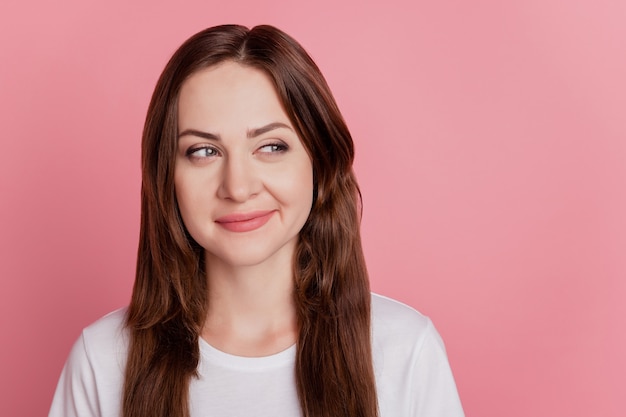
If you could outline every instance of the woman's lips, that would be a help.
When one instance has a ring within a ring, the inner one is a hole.
[[[215,220],[216,223],[227,230],[234,232],[246,232],[255,230],[261,227],[266,223],[267,223],[275,211],[273,209],[268,211],[258,211],[246,213],[235,213],[223,216]]]

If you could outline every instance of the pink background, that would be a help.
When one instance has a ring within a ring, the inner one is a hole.
[[[127,303],[133,280],[139,213],[139,144],[144,115],[155,80],[172,51],[187,37],[205,27],[226,22],[275,24],[297,38],[311,53],[324,72],[352,130],[357,146],[357,170],[364,197],[363,237],[374,290],[409,303],[432,317],[444,338],[468,417],[587,416],[620,417],[626,414],[626,85],[626,2],[593,0],[467,1],[336,1],[196,2],[74,1],[1,2],[0,9],[0,120],[2,147],[0,154],[0,416],[45,416],[64,360],[81,328],[105,313]]]

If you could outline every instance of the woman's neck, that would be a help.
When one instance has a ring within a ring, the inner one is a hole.
[[[293,294],[293,273],[290,259],[286,262],[275,261],[252,266],[233,266],[224,264],[207,255],[208,301],[208,312],[202,335],[205,340],[214,347],[227,353],[240,356],[265,356],[280,352],[294,344],[297,338],[297,320]]]

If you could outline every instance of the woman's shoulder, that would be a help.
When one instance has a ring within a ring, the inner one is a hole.
[[[103,316],[83,329],[82,335],[87,341],[95,343],[105,343],[112,340],[125,337],[126,330],[125,325],[127,308],[125,307],[113,311]]]
[[[90,362],[92,366],[108,366],[114,363],[119,366],[125,361],[128,345],[128,332],[125,325],[127,308],[121,308],[107,314],[84,328],[79,339],[74,347],[74,355],[78,349],[82,354],[78,356],[83,357]]]
[[[380,415],[385,416],[409,415],[408,410],[421,410],[411,415],[430,416],[463,416],[463,412],[447,357],[444,344],[430,319],[413,308],[402,303],[383,296],[372,294],[372,352],[379,399]]]
[[[371,306],[372,316],[372,323],[375,330],[387,332],[401,332],[422,333],[428,330],[432,325],[431,320],[426,316],[415,309],[399,301],[378,294],[372,293],[372,302]]]
[[[119,416],[119,406],[128,346],[128,339],[125,325],[126,309],[124,308],[109,313],[83,329],[81,334],[74,344],[63,369],[57,387],[50,411],[49,416],[84,416],[88,415]]]
[[[391,352],[395,355],[410,357],[420,351],[425,344],[442,344],[440,337],[430,318],[413,308],[396,300],[376,294],[372,294],[371,312],[372,316],[372,337],[374,353],[379,355]]]

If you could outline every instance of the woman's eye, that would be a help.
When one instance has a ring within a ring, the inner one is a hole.
[[[259,152],[264,153],[278,153],[285,152],[288,148],[288,146],[282,143],[272,143],[263,146],[259,148]]]
[[[186,155],[187,157],[199,159],[202,158],[208,158],[212,157],[219,156],[218,150],[213,147],[205,146],[200,147],[194,147],[187,150]]]

